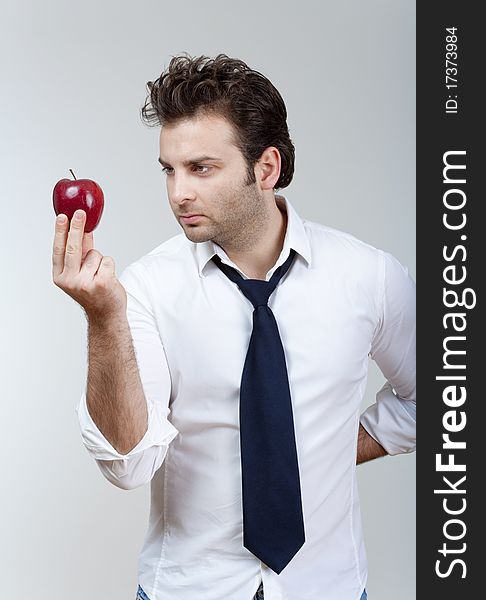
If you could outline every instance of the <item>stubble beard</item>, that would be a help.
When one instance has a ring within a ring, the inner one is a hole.
[[[268,209],[265,204],[263,196],[258,191],[256,183],[249,183],[245,182],[236,189],[222,191],[214,200],[214,205],[219,213],[216,221],[207,216],[208,224],[185,225],[184,232],[187,238],[194,243],[200,243],[211,240],[227,251],[240,252],[251,249],[255,244],[255,240],[260,239],[265,229],[268,218]]]

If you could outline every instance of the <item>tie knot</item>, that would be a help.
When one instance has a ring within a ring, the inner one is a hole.
[[[219,268],[230,280],[237,284],[242,292],[251,302],[255,309],[260,306],[266,306],[271,295],[282,278],[291,266],[296,252],[291,248],[289,256],[285,262],[279,267],[276,270],[269,281],[265,281],[256,279],[244,279],[239,272],[232,267],[223,263],[217,254],[212,259]]]
[[[253,305],[255,309],[261,306],[267,306],[270,295],[274,292],[277,282],[273,282],[253,279],[242,279],[237,282],[238,286],[243,293],[250,301]]]

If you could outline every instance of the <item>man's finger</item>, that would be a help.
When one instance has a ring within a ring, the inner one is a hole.
[[[80,272],[80,276],[85,280],[83,281],[91,282],[99,268],[101,262],[104,256],[99,252],[94,250],[88,255],[87,255],[83,261]]]
[[[86,214],[84,210],[79,209],[75,211],[72,219],[67,239],[64,261],[64,271],[67,273],[75,274],[79,273],[81,264],[82,246]]]
[[[62,214],[59,214],[56,219],[55,226],[55,233],[53,245],[52,262],[52,266],[53,278],[61,274],[64,268],[64,259],[66,242],[68,234],[69,221],[66,215]]]
[[[94,239],[93,232],[88,232],[90,233],[84,233],[82,245],[82,261],[84,262],[86,255],[94,246]]]
[[[114,259],[109,256],[103,256],[96,274],[98,276],[115,275],[115,266]]]

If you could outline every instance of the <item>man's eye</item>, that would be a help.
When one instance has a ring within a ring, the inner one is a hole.
[[[194,168],[196,171],[202,174],[206,174],[210,168],[211,167],[200,165],[195,165]],[[203,170],[206,169],[206,171]]]
[[[207,174],[211,167],[202,165],[194,165],[193,170],[198,173],[203,174]],[[167,175],[172,174],[174,170],[172,167],[163,167],[161,171]]]

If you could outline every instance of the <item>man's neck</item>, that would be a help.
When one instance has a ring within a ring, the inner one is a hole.
[[[227,255],[249,278],[265,280],[267,272],[274,266],[282,250],[286,232],[288,219],[285,209],[281,210],[275,202],[271,210],[268,222],[268,226],[259,240],[251,249],[241,253],[225,249]]]

